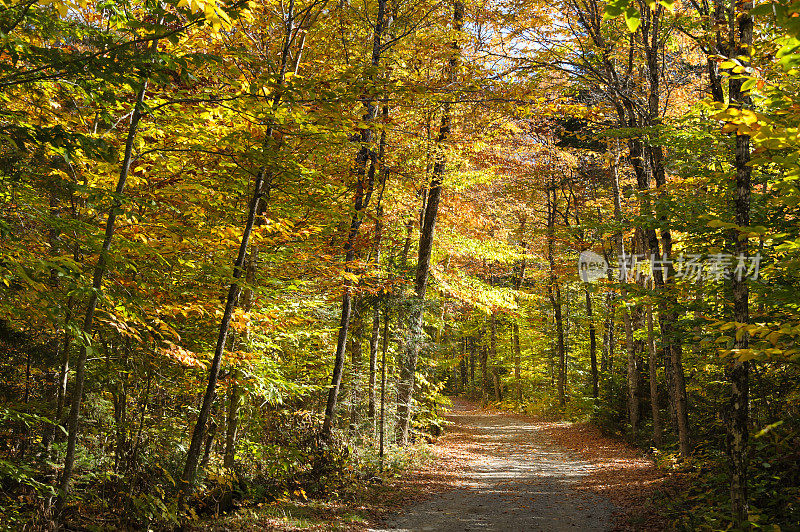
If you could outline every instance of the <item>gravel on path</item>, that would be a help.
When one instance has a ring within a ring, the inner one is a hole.
[[[407,507],[383,518],[372,531],[429,531],[446,532],[484,530],[509,531],[607,531],[612,529],[614,506],[608,498],[575,489],[580,480],[591,474],[597,466],[591,462],[579,459],[552,441],[538,424],[497,412],[482,410],[467,401],[456,399],[446,416],[449,422],[447,452],[458,456],[463,466],[458,473],[454,488]]]

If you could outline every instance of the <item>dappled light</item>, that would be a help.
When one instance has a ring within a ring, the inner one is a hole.
[[[28,532],[71,530],[399,530],[794,530],[800,519],[800,2],[791,0],[0,0],[0,529]]]

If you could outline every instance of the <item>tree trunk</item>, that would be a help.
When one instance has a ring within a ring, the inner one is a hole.
[[[386,145],[386,131],[385,126],[388,122],[389,114],[388,102],[384,101],[382,112],[382,116],[384,124],[379,144],[378,162],[380,174],[380,183],[381,191],[377,201],[375,229],[374,255],[373,262],[376,268],[380,268],[383,227],[383,210],[382,199],[384,194],[388,176],[388,167],[385,163]],[[372,332],[370,340],[370,357],[368,403],[368,417],[371,428],[371,434],[375,435],[376,421],[376,378],[378,347],[380,335],[380,314],[381,298],[377,298],[373,304],[373,311]]]
[[[117,382],[116,388],[112,393],[116,434],[116,438],[114,454],[114,471],[119,473],[124,462],[124,458],[128,451],[128,413],[127,409],[128,397],[128,385],[127,381],[128,371],[128,361],[130,353],[130,338],[125,338],[124,355],[122,363],[123,369],[120,375],[121,382]]]
[[[521,374],[521,350],[519,332],[519,326],[515,318],[512,326],[513,346],[514,350],[515,362],[514,372],[517,396],[517,401],[521,406],[523,399],[522,383]]]
[[[259,203],[261,199],[264,169],[257,176],[249,204],[248,214],[232,276],[233,280],[229,288],[212,363],[209,371],[208,382],[196,423],[193,432],[182,479],[186,491],[191,490],[194,484],[203,441],[211,410],[216,394],[216,388],[222,357],[228,336],[231,319],[240,294],[240,286],[238,281],[241,277],[244,268],[247,251]]]
[[[564,406],[566,401],[565,392],[566,358],[562,309],[562,301],[560,287],[557,282],[554,251],[556,207],[556,190],[552,182],[548,187],[547,214],[547,249],[549,268],[549,275],[548,294],[554,313],[554,322],[556,329],[556,355],[558,359],[557,392],[559,405]]]
[[[473,337],[468,338],[469,348],[469,363],[470,379],[473,391],[475,387],[475,366],[476,362],[475,357],[475,341]]]
[[[383,471],[385,436],[385,410],[386,388],[386,357],[388,349],[390,319],[388,306],[384,301],[384,315],[381,363],[380,403],[379,441],[379,449],[380,471]]]
[[[204,450],[202,459],[200,465],[200,469],[207,469],[209,463],[211,451],[217,428],[217,424],[211,419],[210,427],[206,432]]]
[[[369,383],[368,396],[368,410],[367,415],[370,422],[371,432],[374,435],[376,416],[376,378],[378,351],[378,345],[380,337],[380,301],[376,300],[374,304],[372,322],[372,329],[370,341]]]
[[[460,388],[459,392],[462,394],[466,392],[468,384],[468,346],[467,339],[465,336],[460,343],[461,345],[461,357],[459,365],[460,367]]]
[[[512,339],[513,343],[515,367],[514,372],[516,387],[517,402],[521,405],[522,401],[521,358],[520,336],[518,319],[514,318],[512,326]],[[520,243],[520,247],[523,253],[523,257],[519,266],[519,274],[516,279],[515,284],[516,291],[520,292],[525,278],[527,265],[526,255],[527,251],[527,246],[525,240],[525,229],[527,218],[523,218],[520,224],[519,233]]]
[[[733,516],[737,527],[746,527],[748,522],[748,483],[747,458],[749,407],[749,362],[738,359],[739,352],[749,347],[749,336],[746,331],[737,330],[749,324],[749,287],[745,276],[733,275],[731,281],[734,319],[737,324],[733,350],[728,367],[728,377],[731,383],[730,411],[728,430],[728,443],[730,450],[730,466],[731,482],[730,491]],[[736,194],[734,201],[735,209],[735,221],[738,227],[747,228],[750,224],[751,172],[750,161],[750,136],[737,133],[735,139],[735,172]],[[753,5],[751,1],[743,4],[744,12],[739,12],[740,5],[731,4],[728,17],[731,37],[738,29],[738,44],[732,38],[729,47],[730,57],[748,57],[753,40],[753,21],[749,13]],[[750,97],[742,90],[743,78],[730,77],[729,84],[731,107],[739,109],[751,105]],[[748,257],[748,240],[741,237],[738,230],[734,228],[731,232],[732,245],[737,256]],[[742,60],[746,67],[748,61]]]
[[[149,406],[151,385],[152,381],[152,368],[147,373],[147,375],[143,400],[136,399],[141,406],[139,414],[139,418],[138,427],[136,431],[136,436],[133,442],[131,452],[128,454],[127,459],[126,470],[131,470],[138,460],[138,456],[141,445],[143,428],[146,413]]]
[[[407,220],[405,226],[406,232],[406,236],[404,242],[403,249],[401,255],[399,267],[401,274],[404,275],[407,269],[407,265],[408,257],[410,251],[410,247],[412,242],[412,238],[414,223],[413,216]]]
[[[650,395],[652,416],[653,428],[653,439],[654,445],[659,449],[662,445],[662,431],[658,397],[658,393],[657,370],[658,366],[653,326],[653,319],[652,304],[648,304],[647,309],[647,314],[648,352],[649,356],[648,360],[650,387]]]
[[[198,417],[193,430],[191,443],[187,455],[187,459],[182,476],[183,490],[190,491],[195,483],[197,468],[207,424],[216,395],[216,388],[222,356],[227,340],[231,319],[240,295],[239,279],[246,268],[247,251],[254,224],[258,215],[262,212],[262,198],[272,185],[272,168],[262,167],[257,174],[248,208],[248,214],[232,276],[233,280],[229,287],[214,354],[209,372],[208,382]],[[281,90],[284,84],[293,40],[295,16],[294,0],[289,0],[283,45],[281,51],[280,67],[277,83],[278,87],[272,99],[272,107],[276,108],[282,97]],[[266,129],[264,145],[265,151],[273,140],[273,127],[271,123]]]
[[[126,139],[124,154],[117,183],[114,191],[115,197],[107,215],[104,238],[94,271],[92,288],[82,326],[83,338],[78,358],[76,362],[74,382],[67,428],[68,432],[66,455],[59,485],[59,494],[55,510],[59,515],[64,507],[70,488],[70,483],[75,461],[76,446],[79,429],[79,420],[89,349],[87,343],[91,341],[95,314],[106,269],[117,216],[122,204],[120,198],[124,191],[133,157],[134,141],[138,131],[138,126],[142,116],[142,111],[148,82],[144,80],[136,98]],[[157,41],[153,41],[151,49],[157,48]]]
[[[497,338],[497,328],[496,311],[493,311],[490,320],[490,344],[492,364],[492,376],[494,385],[495,399],[498,402],[502,401],[502,396],[500,378],[498,371]]]
[[[55,420],[58,424],[62,424],[63,420],[63,414],[67,392],[70,361],[71,335],[68,330],[67,327],[71,319],[71,311],[73,303],[73,297],[69,296],[67,304],[67,318],[65,322],[64,338],[62,350],[62,355],[57,387],[58,385],[57,395]],[[63,431],[57,429],[53,438],[56,443],[63,441]]]
[[[654,270],[654,281],[656,289],[663,295],[659,307],[659,320],[662,330],[662,344],[669,355],[675,387],[672,391],[676,412],[680,451],[682,456],[688,456],[690,452],[690,442],[686,390],[683,367],[681,338],[677,328],[678,318],[678,305],[677,296],[673,293],[672,268],[668,267],[665,275],[658,269]],[[647,64],[648,84],[648,113],[646,125],[657,127],[660,123],[660,84],[661,70],[659,66],[664,42],[660,35],[661,19],[664,7],[656,4],[655,8],[647,7],[644,12],[642,39]],[[659,190],[659,198],[665,194],[666,182],[663,158],[663,148],[658,145],[648,146],[650,164],[655,183]],[[655,211],[661,226],[661,244],[663,256],[670,257],[672,253],[672,244],[671,233],[668,223],[668,212],[657,205]],[[648,230],[648,237],[651,254],[661,256],[655,230]],[[648,204],[646,215],[650,216],[651,212]]]
[[[616,343],[615,330],[615,305],[613,292],[609,292],[606,297],[606,304],[607,314],[604,329],[604,340],[603,353],[601,361],[601,372],[604,377],[607,399],[609,403],[613,397],[613,357]],[[612,154],[609,164],[609,179],[611,183],[612,197],[614,208],[614,220],[619,224],[622,220],[621,200],[618,171],[620,159],[619,141],[617,139],[613,146],[609,145],[609,150]],[[613,251],[619,256],[622,252],[622,232],[616,231],[612,238]],[[613,283],[613,272],[609,269],[607,276],[609,283]],[[606,261],[610,263],[607,256]]]
[[[560,287],[557,285],[551,290],[551,303],[553,307],[557,338],[556,339],[558,362],[557,389],[559,405],[564,406],[566,401],[566,354],[564,336],[564,327],[561,307],[562,303]]]
[[[592,387],[592,395],[596,400],[599,396],[599,378],[597,356],[596,351],[597,345],[596,338],[596,334],[593,317],[592,301],[589,287],[587,282],[585,288],[586,306],[588,323],[589,323],[590,356]]]
[[[624,311],[624,322],[626,337],[626,347],[628,356],[627,361],[627,405],[629,422],[633,433],[636,434],[639,429],[639,414],[640,410],[638,398],[639,398],[639,377],[637,363],[637,352],[633,332],[633,323],[634,319],[631,315],[631,309],[627,307]]]
[[[482,402],[486,403],[492,392],[492,382],[490,379],[488,365],[489,351],[488,346],[485,345],[486,339],[486,329],[484,326],[481,333],[482,341],[479,350],[479,360],[481,372],[481,388]]]
[[[443,114],[437,139],[437,153],[427,198],[423,225],[421,229],[415,285],[416,302],[412,310],[409,328],[409,341],[406,347],[398,387],[397,424],[398,444],[407,445],[412,409],[411,404],[414,386],[416,366],[422,335],[425,296],[434,234],[445,168],[444,144],[449,139],[451,130],[451,103],[447,100],[443,106]],[[455,82],[460,61],[460,47],[456,40],[452,45],[453,52],[448,64],[447,80],[451,84]],[[459,34],[463,26],[464,6],[461,0],[456,0],[454,4],[453,28]]]
[[[235,463],[236,445],[241,407],[242,405],[243,395],[240,384],[242,373],[238,367],[231,369],[230,380],[225,436],[225,443],[223,464],[229,475],[233,473]],[[252,251],[245,257],[245,264],[246,272],[245,277],[248,287],[243,291],[241,308],[248,314],[252,309],[254,298],[252,286],[255,285],[259,251],[258,246],[253,246]],[[262,199],[261,204],[258,210],[255,225],[260,226],[263,219],[262,215],[265,208],[266,200]],[[249,349],[250,341],[250,331],[248,327],[241,336],[242,344]],[[231,495],[230,491],[225,494],[223,504],[224,508],[230,508]],[[231,342],[231,350],[234,350],[234,338]],[[269,195],[269,186],[264,194]]]
[[[25,406],[24,410],[26,414],[30,413],[29,407],[30,397],[31,362],[31,350],[28,350],[26,354],[26,369],[25,384],[23,398],[23,403]],[[20,435],[20,444],[19,459],[22,460],[25,456],[25,455],[29,441],[29,433],[30,429],[27,424],[22,424],[22,431]]]
[[[674,406],[679,439],[680,454],[685,457],[689,455],[691,451],[689,431],[687,398],[682,359],[682,346],[677,342],[669,344],[669,359],[671,367],[671,375],[674,385],[673,393],[674,397]],[[674,328],[666,321],[671,320],[677,320],[677,313],[671,312],[662,321],[661,314],[663,310],[659,309],[659,320],[662,332],[662,343],[665,337],[675,337]]]
[[[353,330],[350,341],[351,362],[350,403],[350,417],[348,429],[349,436],[352,438],[357,433],[358,420],[359,398],[359,391],[361,376],[362,342],[363,335],[362,300],[357,299],[355,304],[356,308],[356,315],[355,322],[352,326]]]
[[[377,157],[370,145],[372,141],[372,129],[368,127],[361,130],[361,148],[356,157],[355,171],[357,176],[356,191],[354,202],[355,209],[352,216],[347,241],[344,247],[345,253],[346,272],[351,273],[351,264],[355,256],[355,244],[365,211],[369,204],[373,190]],[[344,364],[344,355],[352,307],[351,281],[347,279],[344,284],[344,290],[342,298],[342,308],[334,364],[321,434],[324,439],[330,439]],[[386,0],[379,0],[377,18],[374,28],[371,61],[371,68],[377,68],[380,64],[381,55],[383,51],[382,38],[389,25],[389,19],[386,15]],[[369,124],[375,120],[377,112],[374,98],[367,98],[364,122]],[[366,175],[366,165],[369,160],[370,164],[369,175]]]
[[[235,463],[236,443],[238,432],[240,413],[243,395],[238,381],[241,377],[241,372],[237,370],[233,370],[231,377],[233,381],[229,394],[229,398],[226,433],[224,459],[223,465],[229,471],[233,471]]]
[[[437,330],[436,342],[437,348],[441,343],[443,335],[445,323],[445,316],[447,305],[447,296],[444,292],[440,301],[441,306],[439,318],[439,326]],[[445,260],[444,265],[442,271],[442,275],[448,272],[450,261],[450,254],[448,254]]]

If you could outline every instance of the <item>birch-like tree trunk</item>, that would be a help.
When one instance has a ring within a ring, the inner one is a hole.
[[[730,470],[731,480],[730,491],[732,512],[737,527],[747,527],[749,512],[747,458],[749,411],[749,384],[750,362],[738,360],[738,352],[749,347],[749,336],[746,331],[737,330],[749,324],[749,286],[745,276],[732,275],[731,283],[734,317],[737,327],[732,354],[727,370],[731,385],[730,408],[728,427],[728,443],[730,451]],[[750,136],[736,133],[735,138],[734,167],[735,171],[735,191],[734,204],[735,222],[738,227],[747,228],[750,224],[751,175]],[[748,57],[753,40],[753,20],[748,11],[753,8],[753,1],[740,4],[730,4],[728,15],[730,40],[728,48],[729,57],[740,59],[744,66],[749,66],[744,58]],[[730,107],[740,109],[751,105],[750,96],[741,90],[745,78],[733,76],[729,80]],[[748,257],[748,240],[741,237],[738,230],[731,230],[732,247],[737,256]]]

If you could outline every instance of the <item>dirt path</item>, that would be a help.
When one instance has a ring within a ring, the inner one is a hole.
[[[583,460],[553,441],[541,425],[506,414],[481,410],[466,401],[455,399],[447,418],[452,424],[448,429],[446,457],[458,471],[451,471],[454,489],[439,493],[425,501],[411,504],[407,508],[386,517],[372,530],[451,531],[493,530],[504,531],[603,531],[611,529],[614,506],[608,497],[575,490],[580,481],[599,469],[595,462]]]

